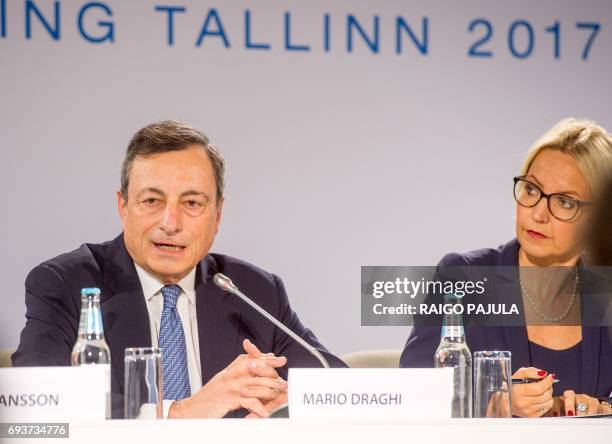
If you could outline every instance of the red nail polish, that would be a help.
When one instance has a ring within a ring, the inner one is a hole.
[[[553,373],[552,376],[553,379],[557,379],[556,376],[557,375]]]
[[[541,370],[538,371],[538,376],[545,376],[547,373],[547,371]]]
[[[569,410],[567,415],[570,416],[574,416],[574,412],[571,410]]]

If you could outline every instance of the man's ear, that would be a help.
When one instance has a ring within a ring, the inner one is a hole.
[[[123,196],[123,195],[119,189],[116,193],[117,201],[117,206],[119,215],[122,220],[123,220],[124,216],[125,216],[127,203]]]
[[[216,225],[215,234],[217,234],[219,230],[219,226],[221,221],[222,212],[224,201],[224,196],[222,196],[219,201],[217,205],[216,212]]]

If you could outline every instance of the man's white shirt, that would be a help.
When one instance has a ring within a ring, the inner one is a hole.
[[[176,306],[184,331],[190,387],[192,395],[200,389],[202,384],[196,306],[195,279],[196,269],[194,268],[178,284],[182,290],[178,298]],[[152,347],[158,347],[159,336],[164,300],[161,289],[165,284],[136,264],[136,269],[142,288],[149,316]],[[173,400],[163,400],[163,414],[166,419]]]

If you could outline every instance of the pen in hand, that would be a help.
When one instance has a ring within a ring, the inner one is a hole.
[[[542,381],[544,379],[528,378],[520,378],[518,379],[512,379],[512,384],[524,384]],[[557,379],[553,379],[552,383],[557,383],[561,380]]]

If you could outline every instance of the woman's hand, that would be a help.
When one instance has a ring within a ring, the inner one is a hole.
[[[602,401],[601,403],[600,401],[600,413],[603,414],[612,414],[612,407],[610,403],[606,401]]]
[[[583,394],[576,395],[574,391],[568,390],[561,396],[554,397],[554,404],[548,416],[575,416],[573,415],[583,416],[589,414],[612,414],[612,408],[608,402],[603,401],[601,402],[596,399]],[[584,403],[587,407],[587,412],[577,412],[577,403]]]
[[[565,416],[582,416],[608,413],[612,413],[612,409],[608,403],[602,403],[596,398],[591,397],[585,394],[577,394],[572,390],[566,390],[563,395],[563,405]],[[579,404],[583,404],[586,406],[586,410],[581,411],[577,408]]]
[[[551,410],[553,406],[553,390],[552,386],[555,375],[546,373],[546,371],[531,367],[527,368],[521,368],[512,375],[512,379],[526,378],[539,379],[539,381],[530,383],[520,384],[514,384],[512,387],[512,414],[516,416],[525,417],[541,417]]]

